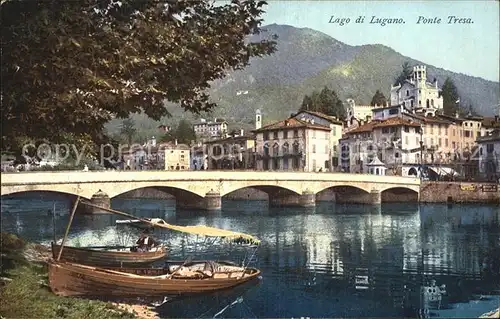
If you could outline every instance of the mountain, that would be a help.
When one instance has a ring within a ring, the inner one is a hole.
[[[283,118],[299,108],[304,95],[327,86],[334,89],[341,99],[353,98],[360,105],[369,103],[376,90],[381,90],[388,99],[391,85],[401,70],[401,66],[406,60],[412,65],[427,65],[429,81],[436,78],[440,87],[448,76],[452,79],[458,89],[462,105],[467,106],[472,105],[475,112],[485,116],[498,114],[496,107],[500,100],[500,83],[445,70],[402,55],[390,48],[380,44],[356,46],[347,45],[323,33],[307,28],[297,28],[290,26],[273,24],[264,27],[260,35],[253,36],[252,41],[277,35],[278,50],[275,54],[262,58],[253,58],[249,66],[243,70],[232,72],[226,77],[213,83],[211,89],[212,100],[218,103],[218,107],[210,114],[202,115],[206,118],[219,117],[226,118],[232,127],[252,129],[255,110],[260,109],[263,113],[264,123]],[[178,121],[181,116],[195,121],[198,117],[185,113],[177,107],[171,106],[174,117],[163,121],[169,124]],[[147,126],[148,120],[142,116],[138,116],[142,126]],[[157,127],[158,122],[152,122],[151,128]],[[110,125],[110,131],[114,130],[115,122]]]

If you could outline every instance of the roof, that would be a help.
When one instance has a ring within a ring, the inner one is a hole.
[[[484,117],[482,121],[482,126],[486,127],[487,128],[500,128],[500,119],[497,117]]]
[[[453,124],[453,122],[442,119],[435,117],[428,116],[424,116],[413,114],[405,114],[405,116],[413,117],[414,118],[423,122],[427,124],[443,124],[448,125]],[[440,117],[441,117],[441,115],[437,116]]]
[[[223,139],[211,140],[204,142],[204,144],[214,144],[221,143],[234,142],[241,141],[254,140],[254,137],[249,135],[242,135],[244,136],[239,136],[224,138]]]
[[[500,141],[500,129],[496,129],[488,135],[482,136],[477,138],[476,142],[479,143],[492,142],[496,141]]]
[[[254,132],[259,132],[276,130],[280,130],[286,128],[306,128],[330,131],[330,127],[323,126],[318,124],[312,124],[308,122],[302,121],[292,117],[287,119],[272,123],[261,128],[253,131]]]
[[[333,116],[330,116],[320,112],[311,111],[307,110],[303,110],[294,115],[296,116],[302,113],[306,113],[317,116],[330,122],[333,124],[343,125],[342,124],[344,123],[342,121]]]
[[[372,131],[375,124],[379,122],[377,121],[374,121],[367,123],[360,126],[356,128],[345,133],[346,135],[358,133],[370,132]]]
[[[374,125],[374,128],[388,127],[399,126],[420,127],[420,124],[415,122],[411,121],[398,117],[392,117],[378,123]]]
[[[372,111],[376,111],[388,109],[399,108],[402,106],[400,105],[391,105],[393,106],[377,107],[372,109]]]
[[[371,166],[384,166],[386,165],[382,162],[380,160],[377,155],[369,164],[366,165]]]

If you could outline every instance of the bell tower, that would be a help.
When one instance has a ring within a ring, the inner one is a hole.
[[[255,129],[260,129],[262,126],[262,117],[261,112],[258,108],[255,113]]]

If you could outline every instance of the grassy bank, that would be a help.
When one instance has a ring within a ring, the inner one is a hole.
[[[105,302],[75,298],[59,297],[53,294],[48,287],[47,267],[44,261],[51,256],[47,247],[26,242],[15,235],[5,233],[1,233],[1,256],[0,307],[0,315],[4,318],[72,318],[76,319],[91,318],[111,319],[120,318],[138,318],[137,314],[126,310],[117,305]]]

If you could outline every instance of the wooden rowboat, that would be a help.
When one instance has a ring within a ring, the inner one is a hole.
[[[167,256],[168,252],[164,246],[160,246],[151,251],[145,252],[133,252],[128,249],[128,251],[104,250],[88,248],[84,248],[64,246],[60,260],[88,265],[97,266],[113,267],[138,266],[151,263],[163,259]],[[61,245],[52,244],[53,259],[57,259]]]
[[[235,287],[260,276],[260,270],[253,268],[240,267],[231,263],[207,261],[196,261],[188,263],[173,265],[163,268],[99,268],[74,263],[51,260],[49,264],[49,282],[52,292],[60,296],[112,297],[171,296],[178,296],[205,293]]]

